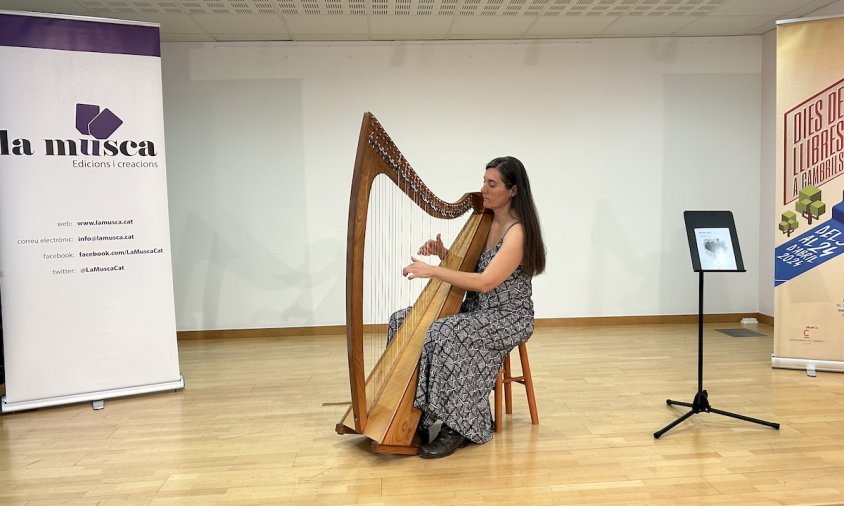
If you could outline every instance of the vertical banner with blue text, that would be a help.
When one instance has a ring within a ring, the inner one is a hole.
[[[109,20],[0,11],[0,260],[0,292],[6,372],[6,390],[1,410],[11,411],[180,388],[184,386],[178,363],[167,200],[159,25]]]
[[[781,21],[777,27],[777,183],[775,227],[775,317],[773,367],[844,371],[844,254],[844,171],[844,58],[844,17]]]

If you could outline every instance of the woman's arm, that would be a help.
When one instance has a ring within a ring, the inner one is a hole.
[[[502,246],[483,273],[464,272],[439,266],[434,266],[412,257],[413,262],[402,270],[403,275],[409,279],[433,277],[464,289],[484,293],[490,291],[498,286],[513,273],[520,264],[523,256],[524,232],[522,226],[518,224],[510,229],[505,236]]]

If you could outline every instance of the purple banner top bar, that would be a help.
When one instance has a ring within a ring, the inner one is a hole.
[[[87,52],[121,54],[160,57],[160,36],[158,27],[142,25],[115,23],[103,21],[22,15],[0,14],[0,46],[23,47]]]

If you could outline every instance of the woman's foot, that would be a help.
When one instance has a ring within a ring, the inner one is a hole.
[[[419,454],[420,457],[429,459],[446,457],[454,453],[459,448],[466,446],[468,442],[465,437],[447,426],[443,425],[437,437],[431,442],[420,447]]]

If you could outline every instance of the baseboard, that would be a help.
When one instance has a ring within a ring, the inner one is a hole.
[[[345,326],[337,325],[331,326],[305,327],[270,328],[236,329],[182,331],[177,331],[177,340],[214,339],[247,338],[286,337],[321,335],[340,335],[345,334]]]
[[[345,335],[345,325],[332,325],[330,326],[273,328],[237,329],[177,331],[177,339],[182,340],[252,338],[285,337],[327,335]],[[654,324],[679,324],[696,323],[699,316],[695,315],[660,315],[551,318],[536,319],[535,325],[539,328],[559,326],[647,325]],[[755,318],[761,323],[773,326],[775,318],[759,313],[704,314],[704,323],[733,323],[738,324],[742,318]],[[367,325],[365,330],[369,332],[374,331],[383,332],[385,325]]]
[[[757,313],[756,319],[757,318],[759,322],[767,325],[774,326],[774,318],[775,317],[760,313]]]
[[[592,326],[617,325],[676,324],[696,323],[698,319],[698,314],[689,314],[685,315],[657,315],[623,316],[586,317],[537,319],[535,323],[536,327],[569,326]],[[773,326],[773,317],[757,313],[725,313],[721,314],[704,314],[704,323],[738,323],[744,318],[755,318],[761,323]]]

